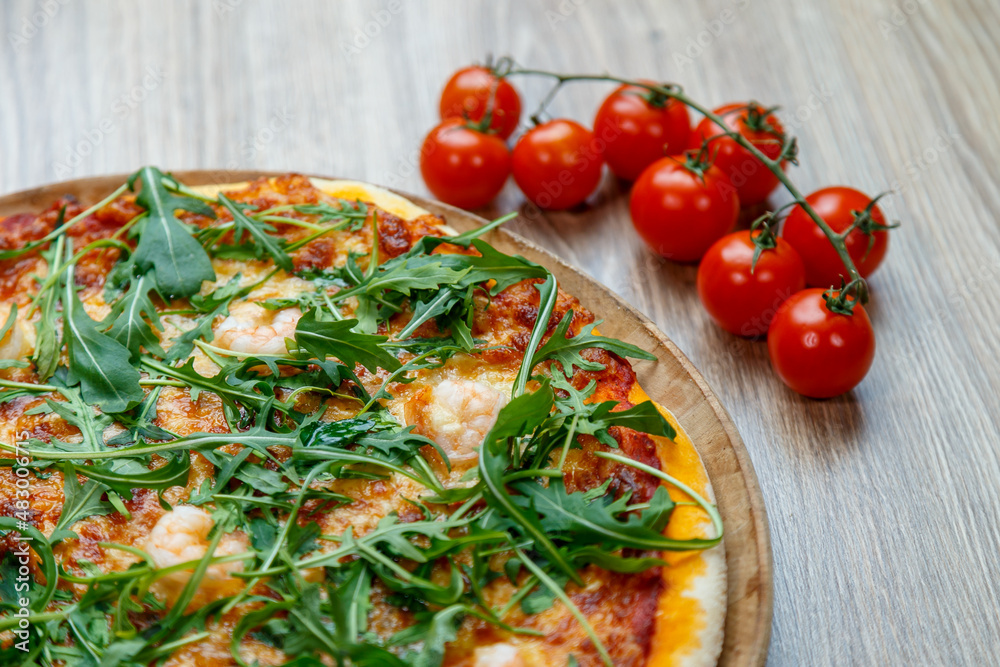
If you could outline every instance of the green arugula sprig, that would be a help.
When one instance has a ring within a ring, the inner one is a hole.
[[[184,210],[210,218],[215,218],[215,212],[209,205],[193,197],[178,194],[179,184],[155,167],[144,167],[128,180],[129,189],[135,191],[136,182],[141,181],[143,187],[136,197],[136,203],[147,211],[142,220],[130,230],[130,236],[139,240],[131,260],[137,273],[153,275],[157,291],[165,297],[187,297],[199,292],[203,282],[215,280],[215,273],[209,256],[192,234],[190,229],[175,216],[175,211]]]

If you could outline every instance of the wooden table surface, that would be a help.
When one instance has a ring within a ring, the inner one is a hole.
[[[824,402],[803,399],[786,389],[770,371],[765,344],[735,339],[710,324],[695,296],[695,268],[661,261],[649,253],[631,230],[623,188],[608,177],[586,211],[543,215],[530,211],[514,228],[592,274],[655,320],[705,374],[739,427],[756,467],[770,516],[775,564],[775,608],[770,665],[994,664],[1000,654],[1000,346],[1000,226],[1000,120],[1000,7],[992,0],[848,0],[790,3],[775,0],[452,2],[284,3],[232,0],[196,2],[17,0],[0,3],[0,194],[71,177],[129,171],[149,162],[165,168],[283,169],[350,176],[426,195],[415,165],[420,138],[437,121],[437,95],[450,72],[489,53],[510,54],[526,65],[571,71],[606,71],[680,82],[695,98],[712,105],[751,98],[784,106],[785,122],[800,138],[801,166],[790,170],[803,189],[846,183],[871,193],[895,188],[884,209],[904,225],[893,233],[888,260],[871,282],[879,353],[869,377],[850,395]],[[565,90],[553,110],[588,123],[607,87],[587,84]],[[520,208],[523,202],[512,182],[490,214]],[[545,88],[531,81],[521,91],[535,101]]]

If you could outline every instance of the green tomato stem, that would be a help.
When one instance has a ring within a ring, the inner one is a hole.
[[[859,303],[867,303],[869,296],[868,288],[848,252],[845,241],[846,235],[838,234],[829,226],[808,202],[781,167],[781,160],[789,143],[784,144],[779,160],[771,159],[752,143],[738,132],[729,129],[722,117],[685,95],[678,86],[658,85],[609,75],[573,74],[560,74],[544,70],[522,68],[510,63],[509,68],[503,70],[504,76],[519,75],[530,75],[545,76],[556,79],[556,83],[543,100],[539,108],[531,117],[536,124],[540,115],[552,100],[564,83],[575,81],[596,81],[611,82],[643,88],[653,93],[675,100],[700,113],[723,129],[723,133],[749,152],[774,174],[797,203],[822,230],[833,246],[848,273],[851,283],[856,283],[856,290]]]

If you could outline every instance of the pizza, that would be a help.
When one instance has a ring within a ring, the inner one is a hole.
[[[0,655],[5,665],[331,665],[386,666],[713,665],[721,651],[726,582],[722,527],[707,474],[692,443],[668,410],[651,401],[638,384],[630,359],[652,359],[650,352],[598,333],[600,321],[538,264],[494,248],[482,238],[511,216],[458,235],[444,219],[393,193],[359,182],[322,180],[294,174],[223,186],[189,186],[153,167],[144,167],[103,200],[88,206],[67,196],[40,213],[27,212],[0,219],[0,544]]]

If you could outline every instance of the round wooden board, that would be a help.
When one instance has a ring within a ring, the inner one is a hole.
[[[654,353],[658,360],[633,362],[641,385],[650,396],[674,414],[695,445],[707,469],[725,525],[725,544],[728,573],[728,601],[723,650],[718,665],[726,667],[757,667],[765,663],[770,636],[772,613],[772,560],[766,512],[753,467],[736,428],[704,379],[677,347],[652,322],[605,287],[546,250],[513,233],[500,228],[485,238],[504,253],[521,255],[550,269],[564,289],[575,296],[603,322],[600,331]],[[0,218],[18,212],[37,212],[62,195],[73,195],[85,204],[96,203],[125,181],[127,174],[79,179],[53,184],[0,197]],[[275,172],[202,170],[175,172],[175,176],[186,184],[224,184],[279,174]],[[442,217],[459,232],[480,226],[487,221],[463,210],[403,193],[399,193]]]

